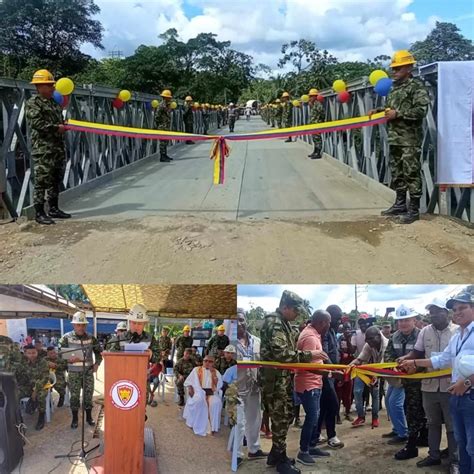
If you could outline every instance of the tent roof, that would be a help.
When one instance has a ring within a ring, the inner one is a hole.
[[[139,303],[144,305],[150,313],[155,313],[161,316],[176,318],[187,318],[208,319],[219,318],[228,319],[236,317],[236,285],[137,285],[106,284],[102,285],[81,285],[92,306],[96,311],[109,312],[127,312],[135,304]]]

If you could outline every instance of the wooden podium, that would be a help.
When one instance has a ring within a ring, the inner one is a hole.
[[[144,458],[145,432],[146,383],[149,354],[120,352],[103,352],[105,367],[104,410],[104,453],[95,464],[96,472],[102,472],[106,474],[139,474],[157,471],[150,458]]]

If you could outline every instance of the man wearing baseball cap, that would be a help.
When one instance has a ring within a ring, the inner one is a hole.
[[[465,359],[474,354],[474,301],[472,295],[467,292],[463,292],[446,301],[446,308],[453,311],[454,320],[459,326],[454,335],[450,340],[448,345],[441,354],[433,355],[428,359],[404,360],[399,367],[410,372],[419,367],[439,369],[452,367],[451,385],[447,390],[450,395],[449,402],[450,411],[454,429],[454,435],[458,446],[459,456],[459,474],[473,474],[474,468],[474,363],[466,368]]]

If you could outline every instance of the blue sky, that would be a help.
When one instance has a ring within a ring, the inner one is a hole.
[[[313,309],[324,309],[331,304],[338,304],[345,312],[349,312],[355,308],[355,285],[238,285],[238,306],[246,310],[259,306],[268,311],[274,311],[278,305],[283,290],[287,289],[295,292],[311,302]],[[358,285],[357,290],[359,311],[366,311],[372,314],[384,315],[387,307],[396,307],[403,303],[421,313],[424,313],[425,306],[437,298],[445,300],[462,290],[467,285]]]
[[[131,55],[140,44],[155,45],[161,44],[158,35],[170,28],[176,28],[181,38],[187,40],[202,32],[214,32],[220,41],[229,40],[236,49],[252,55],[257,63],[261,62],[275,68],[279,58],[281,45],[286,42],[303,38],[313,40],[320,48],[326,48],[341,60],[364,60],[382,54],[392,54],[394,50],[407,47],[413,42],[425,38],[437,21],[454,21],[461,28],[464,35],[473,39],[474,11],[470,0],[316,0],[181,0],[94,0],[102,10],[98,17],[105,29],[103,43],[106,49],[100,52],[89,45],[84,45],[83,50],[95,57],[107,56],[111,50],[121,50],[124,55]]]

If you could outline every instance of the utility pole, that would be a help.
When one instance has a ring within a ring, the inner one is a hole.
[[[357,284],[355,284],[354,287],[355,303],[355,310],[358,311],[358,297]]]

